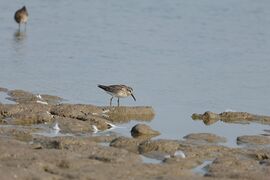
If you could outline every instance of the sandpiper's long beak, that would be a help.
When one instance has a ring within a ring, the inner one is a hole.
[[[136,99],[134,95],[132,94],[131,95],[133,98],[135,102],[136,100]]]

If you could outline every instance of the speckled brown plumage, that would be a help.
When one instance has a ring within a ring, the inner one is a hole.
[[[28,12],[25,6],[22,7],[22,8],[16,11],[14,17],[15,21],[19,24],[19,30],[20,28],[20,24],[25,24],[25,28],[26,26],[26,25],[28,18]]]
[[[98,87],[102,89],[106,92],[112,96],[110,100],[110,106],[112,105],[112,101],[113,97],[117,97],[118,99],[118,107],[119,105],[119,98],[123,98],[127,97],[131,95],[133,98],[135,102],[136,100],[136,99],[132,92],[133,92],[133,89],[131,87],[124,85],[111,85],[107,86],[103,85],[98,85]]]

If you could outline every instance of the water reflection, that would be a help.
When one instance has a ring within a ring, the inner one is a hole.
[[[25,54],[26,50],[26,43],[27,35],[26,31],[20,31],[19,29],[14,32],[13,37],[12,44],[14,52],[14,57],[17,57],[13,59],[15,60],[13,61],[17,62],[19,61],[19,57],[20,58]]]
[[[17,30],[16,30],[14,34],[14,38],[15,42],[20,42],[24,40],[24,38],[25,40],[27,36],[26,35],[26,31],[20,31],[19,29]]]
[[[252,122],[263,124],[270,124],[270,116],[258,115],[245,112],[227,112],[219,113],[219,114],[208,111],[207,111],[203,114],[193,113],[191,117],[192,117],[193,120],[201,120],[203,121],[205,125],[210,125],[216,123],[217,121],[221,121],[227,123],[246,124],[248,124]]]
[[[127,107],[121,106],[123,107],[105,107],[104,110],[106,116],[107,114],[107,119],[108,119],[113,122],[121,123],[128,122],[131,120],[144,121],[150,121],[154,118],[155,114],[153,108],[151,107],[143,106],[131,107]]]

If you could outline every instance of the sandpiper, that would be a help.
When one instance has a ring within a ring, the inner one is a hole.
[[[25,6],[22,7],[22,8],[16,11],[14,17],[15,21],[19,24],[19,29],[20,31],[20,26],[21,24],[25,24],[25,28],[26,30],[26,26],[28,18],[28,12]]]
[[[131,95],[133,98],[135,102],[136,100],[136,99],[132,92],[133,92],[133,89],[132,88],[125,85],[111,85],[107,86],[103,85],[98,85],[98,87],[102,89],[106,92],[112,96],[110,99],[110,106],[112,105],[112,101],[113,97],[116,97],[118,98],[118,107],[119,105],[119,98],[123,98],[127,97]]]

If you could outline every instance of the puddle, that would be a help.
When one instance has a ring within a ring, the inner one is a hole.
[[[39,135],[49,137],[54,137],[69,136],[75,136],[73,134],[69,134],[68,132],[68,134],[64,134],[59,132],[53,131],[48,131],[44,132],[40,132],[32,133],[34,135]]]
[[[162,160],[155,159],[151,158],[141,155],[140,155],[143,161],[143,163],[150,164],[158,164],[162,163]]]
[[[205,160],[203,163],[193,169],[192,171],[197,174],[204,175],[208,172],[208,165],[209,165],[214,161],[212,160]]]
[[[102,143],[97,143],[100,145],[104,147],[109,147],[110,145],[110,143],[108,142],[100,142]]]
[[[0,92],[0,103],[7,104],[16,104],[16,102],[6,99],[9,97],[6,92]]]
[[[153,152],[146,153],[142,155],[141,156],[143,160],[144,163],[151,163],[153,164],[162,163],[164,159],[172,157],[170,155],[170,154],[162,152],[155,151],[151,151]]]
[[[31,134],[35,135],[39,135],[48,137],[52,137],[67,136],[74,136],[73,134],[69,133],[61,133],[61,129],[59,128],[58,123],[53,123],[53,124],[49,126],[45,124],[36,125],[35,127],[37,127],[41,129],[43,129],[37,132]]]
[[[13,129],[15,129],[19,131],[23,131],[23,130],[27,131],[31,131],[36,129],[37,130],[41,129],[43,128],[30,126],[18,125],[3,124],[0,124],[0,128]]]

